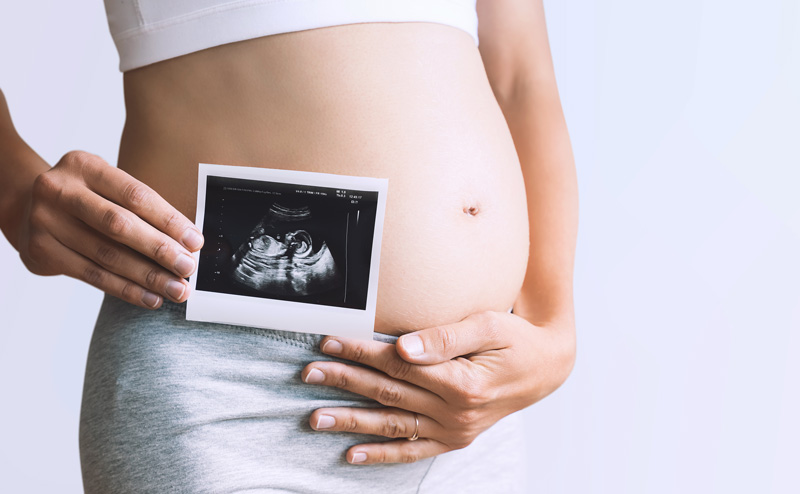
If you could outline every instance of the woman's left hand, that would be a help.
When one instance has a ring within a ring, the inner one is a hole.
[[[358,464],[411,462],[468,446],[481,433],[502,418],[535,403],[559,387],[571,372],[575,352],[574,325],[570,323],[542,326],[532,324],[520,316],[505,312],[486,311],[468,316],[458,323],[434,327],[401,336],[396,344],[331,337],[324,338],[320,348],[326,354],[368,366],[359,366],[330,361],[318,361],[307,365],[302,373],[303,382],[341,388],[375,400],[386,408],[329,408],[315,410],[309,419],[314,430],[337,431],[370,434],[404,439],[352,446],[347,453],[347,461]],[[416,432],[419,439],[410,441]]]

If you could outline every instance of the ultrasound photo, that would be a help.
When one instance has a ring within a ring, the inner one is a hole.
[[[189,280],[193,290],[187,304],[187,319],[248,325],[287,330],[348,336],[355,330],[364,338],[371,337],[377,295],[378,263],[388,180],[383,179],[270,169],[200,164],[198,189],[198,223],[206,241],[199,254],[197,273]]]
[[[315,229],[310,223],[314,219],[309,206],[305,205],[295,208],[288,208],[276,203],[272,204],[268,213],[251,232],[248,241],[242,244],[232,258],[233,278],[237,281],[264,294],[290,297],[305,296],[329,291],[341,286],[343,277],[334,260],[330,251],[321,234],[312,235],[308,232]],[[343,303],[346,299],[346,290],[343,290]]]
[[[201,290],[359,309],[365,310],[378,192],[339,189],[208,176],[206,187],[205,221],[203,231],[206,242],[200,254],[197,288]]]

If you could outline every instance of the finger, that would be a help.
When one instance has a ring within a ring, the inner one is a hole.
[[[347,461],[352,464],[366,465],[380,463],[411,463],[447,452],[453,449],[440,442],[432,439],[421,439],[417,441],[410,441],[403,439],[383,443],[363,444],[350,448],[346,454]]]
[[[63,274],[81,280],[111,295],[143,308],[154,309],[160,307],[162,300],[161,296],[145,289],[131,281],[114,274],[105,269],[53,239],[53,256],[63,260],[67,268]]]
[[[457,357],[492,350],[502,349],[508,347],[509,343],[499,327],[502,315],[491,311],[487,311],[471,315],[459,322],[452,324],[439,326],[407,334],[400,337],[397,342],[397,352],[404,360],[417,364],[434,364],[448,361]]]
[[[181,277],[191,276],[197,264],[191,254],[179,243],[164,233],[157,230],[132,212],[93,193],[79,193],[65,198],[69,207],[78,218],[97,231],[118,242],[128,246]]]
[[[109,271],[129,280],[151,291],[156,292],[178,303],[184,302],[188,297],[190,289],[187,282],[159,266],[147,260],[140,255],[125,246],[100,235],[90,229],[80,221],[70,218],[66,218],[53,222],[52,233],[61,243]]]
[[[185,248],[192,252],[200,250],[203,244],[203,237],[201,233],[193,223],[151,188],[122,170],[111,166],[100,157],[86,153],[79,153],[77,159],[83,160],[86,171],[82,174],[85,181],[90,188],[107,199],[133,212],[148,223],[175,240],[179,241]]]
[[[452,386],[448,381],[453,377],[447,370],[437,366],[421,366],[407,362],[398,355],[396,345],[377,341],[368,341],[328,336],[322,340],[320,348],[323,353],[366,365],[379,370],[396,379],[406,381],[431,391],[441,396],[441,392]]]
[[[314,430],[348,432],[377,435],[393,438],[409,438],[413,436],[416,430],[418,438],[433,438],[441,436],[443,429],[437,422],[427,416],[396,408],[327,408],[315,410],[310,416],[309,423]],[[419,424],[415,420],[415,414]]]
[[[376,370],[334,362],[313,362],[305,367],[301,374],[303,381],[309,384],[318,384],[340,388],[372,399],[386,406],[395,407],[435,416],[445,404],[440,397],[429,391],[403,381],[394,379]]]

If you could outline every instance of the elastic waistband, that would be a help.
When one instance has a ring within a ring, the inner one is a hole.
[[[188,321],[193,324],[202,325],[206,327],[217,326],[230,328],[234,328],[257,334],[261,334],[304,343],[310,345],[318,345],[320,341],[324,338],[324,335],[313,333],[285,331],[234,325],[202,322]],[[165,311],[182,321],[186,321],[185,317],[186,309],[186,303],[178,304],[164,299],[162,306],[154,312],[164,311]],[[129,309],[153,312],[147,309],[142,309],[109,295],[105,295],[104,304],[124,304]],[[389,343],[395,343],[398,337],[378,332],[373,332],[373,340]],[[513,312],[513,307],[508,309],[508,312]]]
[[[232,328],[248,332],[287,340],[296,341],[307,345],[314,346],[318,345],[325,336],[316,333],[298,332],[235,325],[204,322],[186,321],[185,317],[186,311],[186,303],[179,304],[164,299],[162,306],[154,312],[164,311],[170,314],[170,316],[189,324],[207,327],[219,327]],[[375,332],[373,332],[373,340],[389,343],[395,343],[398,337],[391,335]],[[127,303],[109,295],[106,295],[104,303],[120,303],[125,305],[134,310],[143,310],[154,313],[147,309],[142,309]]]

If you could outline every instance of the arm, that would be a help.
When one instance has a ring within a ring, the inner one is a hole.
[[[577,187],[572,153],[555,82],[541,0],[478,0],[480,47],[489,82],[508,123],[518,153],[526,186],[530,232],[530,255],[523,285],[514,306],[514,314],[488,311],[471,315],[459,322],[402,335],[396,345],[325,337],[321,347],[322,352],[369,366],[360,367],[334,362],[312,362],[301,373],[304,382],[338,387],[372,398],[387,407],[379,409],[321,409],[311,413],[310,426],[317,430],[344,431],[414,439],[355,445],[347,453],[348,462],[362,464],[409,462],[465,447],[499,420],[538,401],[557,389],[571,373],[575,356],[575,336],[572,293],[573,264],[577,225]]]
[[[478,0],[480,24],[480,49],[490,83],[508,124],[521,163],[527,194],[530,229],[530,250],[526,276],[520,293],[514,305],[514,313],[537,325],[557,327],[564,346],[564,363],[571,371],[575,350],[573,295],[573,270],[578,221],[578,199],[576,173],[571,146],[558,92],[546,29],[542,0]]]
[[[0,229],[14,248],[18,250],[19,230],[25,207],[24,200],[25,191],[29,189],[38,175],[51,167],[25,143],[18,134],[13,124],[3,92],[0,89]]]
[[[67,275],[83,281],[135,305],[150,309],[159,308],[164,296],[176,302],[184,302],[189,294],[188,283],[182,278],[194,272],[195,264],[190,252],[199,250],[203,242],[202,235],[190,221],[151,189],[123,171],[113,167],[97,156],[81,151],[70,151],[52,168],[24,142],[13,126],[4,95],[0,92],[0,228],[29,270],[38,275]]]

